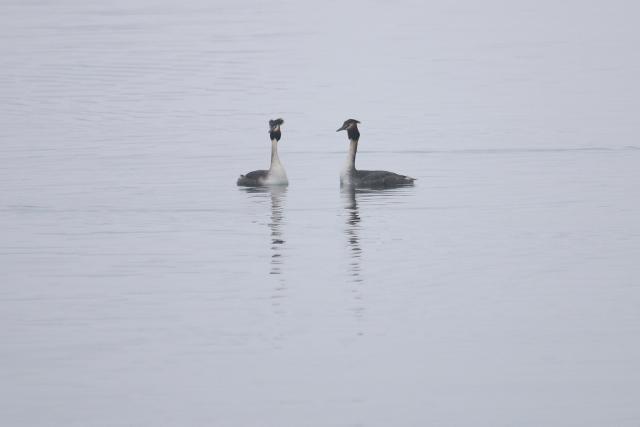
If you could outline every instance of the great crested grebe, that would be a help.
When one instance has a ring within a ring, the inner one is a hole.
[[[415,178],[397,174],[392,172],[377,170],[370,171],[366,170],[357,170],[355,167],[355,161],[360,133],[357,126],[360,122],[353,119],[347,119],[344,123],[337,131],[347,130],[347,132],[350,143],[349,151],[345,167],[341,173],[340,181],[342,186],[350,186],[356,188],[389,188],[413,185]]]
[[[240,176],[237,181],[237,186],[256,187],[274,185],[288,185],[288,179],[285,170],[280,161],[277,149],[277,144],[281,137],[281,133],[280,126],[284,123],[283,119],[279,118],[274,120],[269,120],[269,131],[271,142],[271,162],[269,170],[256,170]]]

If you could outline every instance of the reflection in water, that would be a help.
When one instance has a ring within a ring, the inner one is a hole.
[[[358,209],[356,194],[356,190],[354,188],[346,187],[342,190],[345,204],[345,208],[348,214],[347,217],[345,234],[347,235],[350,252],[350,263],[349,261],[350,274],[354,282],[362,282],[361,271],[361,259],[362,251],[359,239],[359,224],[361,220]]]
[[[286,313],[283,304],[285,300],[287,288],[283,273],[285,240],[283,232],[283,223],[285,222],[284,209],[287,187],[281,186],[274,186],[272,187],[246,188],[241,188],[241,190],[258,197],[261,205],[266,201],[266,195],[270,196],[270,215],[268,224],[269,232],[270,264],[270,269],[269,274],[273,276],[277,281],[270,297],[271,305],[275,314],[280,317]],[[273,339],[274,348],[282,348],[282,343],[285,338],[282,328],[276,329]]]
[[[354,297],[354,306],[352,310],[358,320],[362,320],[365,314],[365,291],[362,265],[363,251],[360,240],[362,229],[361,218],[358,204],[358,200],[363,203],[365,207],[378,206],[386,204],[392,205],[396,205],[401,202],[401,198],[411,193],[410,187],[389,189],[374,190],[362,189],[358,190],[348,187],[342,187],[342,194],[346,216],[346,221],[345,234],[347,238],[347,248],[349,252],[349,275],[352,285],[351,291]],[[359,330],[358,335],[363,335],[363,331]]]
[[[342,191],[345,207],[347,213],[346,222],[345,234],[347,238],[349,253],[349,276],[351,277],[353,285],[351,291],[354,297],[354,306],[351,311],[355,314],[356,319],[360,320],[364,317],[363,284],[362,271],[361,267],[362,251],[359,234],[361,220],[358,207],[356,191],[354,188],[344,187]],[[364,335],[360,325],[358,329],[357,335]]]
[[[271,187],[252,187],[240,188],[240,190],[250,194],[260,196],[260,197],[270,195],[271,208],[270,219],[268,225],[270,232],[271,265],[270,274],[274,275],[278,275],[282,274],[283,258],[283,249],[285,242],[282,229],[282,224],[284,220],[284,203],[287,187],[279,186]]]
[[[277,187],[270,187],[268,190],[271,197],[271,215],[269,225],[271,233],[271,267],[270,274],[278,275],[282,273],[283,255],[282,250],[285,242],[282,230],[282,224],[284,217],[284,201],[287,189],[288,188],[279,186]]]

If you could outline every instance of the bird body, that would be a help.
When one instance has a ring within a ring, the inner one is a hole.
[[[346,163],[341,173],[340,178],[341,186],[350,186],[356,188],[390,188],[413,185],[415,179],[407,176],[381,170],[357,170],[355,166],[355,162],[360,134],[357,126],[360,122],[353,119],[348,119],[338,131],[347,130],[348,137],[350,142],[349,150]]]
[[[284,168],[278,156],[278,143],[281,137],[281,133],[280,126],[285,122],[281,119],[276,119],[269,122],[270,127],[271,149],[271,162],[269,170],[256,170],[240,176],[237,181],[237,186],[256,187],[274,185],[288,185],[288,179]]]
[[[412,185],[415,179],[410,177],[383,170],[356,170],[349,173],[341,175],[341,186],[352,186],[356,188],[391,188]]]

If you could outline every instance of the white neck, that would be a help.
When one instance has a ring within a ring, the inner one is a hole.
[[[281,163],[278,155],[277,146],[278,142],[276,139],[272,139],[271,162],[267,179],[266,184],[280,185],[284,185],[288,184],[288,179],[284,168]]]
[[[352,185],[354,176],[356,171],[355,166],[355,159],[357,150],[358,140],[350,139],[350,143],[349,150],[346,163],[344,168],[341,174],[341,185]]]
[[[350,142],[349,150],[346,163],[345,166],[345,171],[346,171],[350,172],[355,171],[355,160],[357,151],[358,141],[358,140],[351,139]]]
[[[279,140],[273,139],[270,141],[272,142],[271,153],[271,161],[270,170],[273,170],[275,166],[276,167],[281,166],[280,160],[279,159],[277,147],[278,141]]]

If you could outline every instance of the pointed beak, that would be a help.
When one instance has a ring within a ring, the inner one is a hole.
[[[336,132],[338,132],[346,129],[347,127],[348,126],[344,125],[343,126],[336,130]]]

